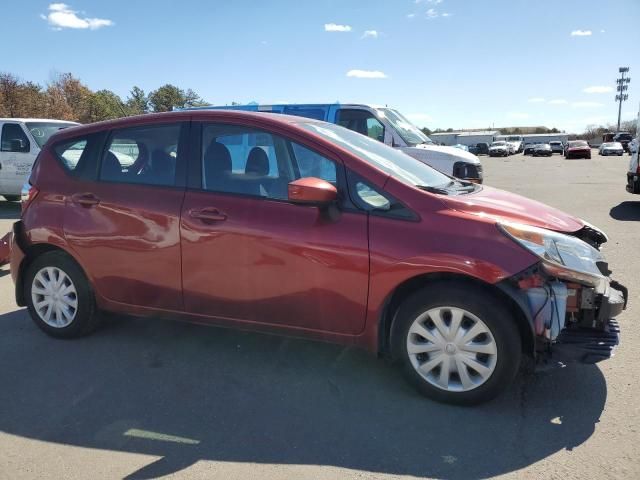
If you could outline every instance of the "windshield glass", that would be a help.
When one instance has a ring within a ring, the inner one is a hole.
[[[491,145],[492,147],[497,146],[502,146],[506,145],[506,142],[502,141],[496,141],[498,142],[493,142]]]
[[[588,145],[586,141],[571,141],[573,142],[569,142],[569,147],[587,147]]]
[[[380,116],[380,117],[385,118],[398,133],[405,142],[410,146],[414,146],[420,144],[433,144],[432,140],[401,114],[398,111],[386,108],[376,109]]]
[[[26,122],[27,129],[28,129],[40,148],[44,145],[51,136],[58,131],[65,128],[75,126],[77,125],[73,123],[51,122]]]
[[[305,123],[298,124],[302,127],[322,137],[343,148],[400,181],[408,185],[417,186],[439,187],[450,184],[452,179],[429,166],[398,150],[366,136],[337,125],[322,123]]]

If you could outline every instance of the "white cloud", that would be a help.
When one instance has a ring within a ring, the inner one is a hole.
[[[600,29],[600,33],[605,33],[605,31],[603,28],[601,31]]]
[[[426,11],[426,15],[428,19],[436,18],[439,16],[436,10],[432,8],[431,8]]]
[[[538,103],[545,102],[545,98],[541,97],[533,97],[528,99],[528,102],[533,103]]]
[[[551,100],[547,103],[554,105],[559,105],[568,104],[568,101],[564,99],[553,99],[555,100]]]
[[[365,39],[366,38],[378,38],[379,34],[379,32],[375,30],[366,30],[363,34],[361,38]]]
[[[530,115],[528,113],[516,112],[511,112],[507,114],[508,117],[512,119],[526,119],[530,118]]]
[[[45,15],[41,14],[41,18],[45,20],[56,30],[60,30],[64,28],[79,29],[88,29],[93,30],[108,26],[114,25],[113,21],[107,19],[83,17],[79,17],[77,11],[72,10],[67,4],[61,3],[53,3],[48,6],[49,13]]]
[[[324,25],[324,27],[325,31],[330,32],[350,32],[353,28],[349,25],[344,25],[332,23],[329,23]]]
[[[608,93],[613,91],[613,87],[607,86],[591,86],[584,89],[583,88],[583,92],[588,93]]]
[[[407,14],[407,18],[411,19],[415,17],[415,14],[413,13],[409,13],[411,14]]]
[[[384,72],[376,70],[366,70],[352,69],[347,72],[346,76],[355,78],[376,79],[383,79],[388,77]]]
[[[579,30],[581,29],[572,31],[570,35],[573,36],[590,36],[592,35],[592,31],[590,30]]]
[[[443,0],[415,0],[414,3],[416,4],[427,3],[437,5],[441,3],[442,3]]]
[[[589,101],[581,101],[577,102],[573,102],[571,105],[572,107],[581,108],[587,108],[600,107],[604,106],[602,103]]]
[[[449,12],[445,12],[440,16],[445,17],[449,17],[453,15],[454,14],[447,13]]]

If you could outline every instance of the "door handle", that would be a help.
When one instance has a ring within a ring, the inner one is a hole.
[[[89,207],[94,206],[100,203],[100,199],[91,193],[78,193],[71,196],[73,202],[78,204],[84,207]]]
[[[189,211],[189,216],[192,218],[207,222],[223,221],[227,219],[227,215],[215,208],[206,208],[202,209],[193,209]]]

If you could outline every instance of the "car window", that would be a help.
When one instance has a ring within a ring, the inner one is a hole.
[[[335,163],[304,146],[274,134],[246,127],[215,124],[208,124],[203,127],[202,136],[202,188],[211,191],[240,194],[280,200],[288,200],[288,183],[299,178],[314,176],[336,184],[336,168]]]
[[[114,131],[102,158],[100,173],[100,180],[113,182],[171,186],[175,185],[176,166],[178,162],[178,146],[181,126],[177,124],[165,125],[136,127]]]
[[[87,140],[83,138],[84,139],[76,139],[57,145],[54,149],[57,155],[60,159],[67,170],[73,171],[77,168],[81,158],[87,147]]]
[[[26,153],[30,152],[30,143],[25,133],[19,124],[15,123],[5,123],[2,128],[0,143],[1,143],[1,151],[5,152]]]
[[[384,142],[384,127],[380,121],[369,111],[357,109],[340,109],[337,113],[337,124],[344,127],[362,134],[374,139]]]

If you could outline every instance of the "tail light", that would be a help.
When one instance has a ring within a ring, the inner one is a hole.
[[[29,184],[25,184],[22,190],[21,195],[21,208],[23,214],[34,199],[35,199],[39,191],[35,186]]]

